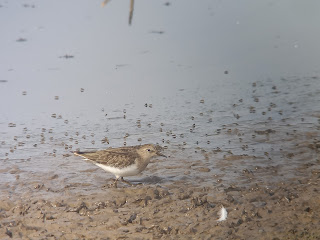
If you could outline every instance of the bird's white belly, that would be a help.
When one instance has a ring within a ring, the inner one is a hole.
[[[97,163],[94,165],[96,165],[101,168],[105,170],[106,171],[113,173],[117,178],[120,177],[132,176],[136,175],[140,172],[136,165],[132,165],[121,169],[109,166],[108,166],[101,164]]]

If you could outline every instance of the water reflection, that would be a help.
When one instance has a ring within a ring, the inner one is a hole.
[[[133,14],[134,8],[134,0],[130,0],[130,4],[129,19],[129,25],[131,25],[132,21]]]
[[[129,25],[131,25],[133,16],[134,6],[134,0],[130,0],[130,4],[129,17]],[[104,3],[103,1],[102,6],[104,6],[109,2],[111,1],[109,0],[104,0]]]

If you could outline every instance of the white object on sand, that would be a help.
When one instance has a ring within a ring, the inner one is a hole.
[[[219,214],[220,218],[217,220],[218,222],[225,221],[227,218],[227,214],[228,214],[226,209],[222,206],[218,214]]]

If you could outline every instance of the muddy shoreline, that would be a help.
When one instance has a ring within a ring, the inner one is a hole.
[[[0,239],[162,239],[320,239],[319,192],[320,176],[318,152],[320,144],[312,139],[305,141],[295,150],[301,154],[294,154],[290,157],[296,158],[293,177],[286,178],[281,170],[281,166],[276,165],[261,167],[244,168],[234,173],[239,182],[225,183],[221,178],[210,171],[203,171],[207,166],[192,165],[186,166],[182,174],[186,176],[195,171],[201,172],[201,177],[191,180],[187,178],[173,181],[168,181],[156,175],[148,178],[141,177],[142,184],[132,187],[121,184],[117,189],[107,187],[108,174],[104,184],[103,180],[96,183],[63,183],[58,174],[44,176],[40,179],[26,183],[28,190],[21,194],[16,194],[14,186],[8,185],[5,194],[1,196],[0,211]],[[246,158],[250,161],[251,157],[230,155],[219,160],[231,164]],[[217,222],[219,211],[223,205],[228,211],[227,221]],[[304,152],[313,152],[314,158],[302,158]],[[13,175],[18,175],[20,171],[12,171]],[[274,181],[274,178],[283,179],[283,181]],[[168,171],[172,170],[168,164]]]
[[[0,239],[237,239],[320,239],[319,193],[320,165],[320,119],[319,32],[315,24],[320,1],[282,1],[164,1],[106,1],[84,1],[71,0],[58,3],[51,1],[0,1],[0,10],[3,24],[1,29],[0,84]],[[73,151],[90,151],[143,144],[159,144],[168,158],[154,158],[142,174],[125,180],[142,184],[132,187],[120,184],[118,189],[108,188],[112,175],[72,154]],[[217,222],[222,205],[229,215],[225,221]]]

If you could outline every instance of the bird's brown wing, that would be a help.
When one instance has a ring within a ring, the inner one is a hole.
[[[93,152],[76,152],[73,154],[80,156],[89,160],[95,163],[98,163],[107,165],[113,167],[123,168],[130,165],[135,163],[135,159],[139,156],[138,155],[137,153],[132,151],[120,150],[121,151],[115,150],[110,149],[108,150],[104,150]]]

